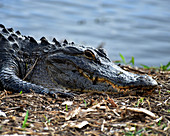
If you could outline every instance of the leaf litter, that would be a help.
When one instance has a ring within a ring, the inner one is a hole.
[[[9,94],[9,91],[3,90],[0,91],[0,135],[86,135],[90,136],[95,135],[141,135],[170,135],[170,99],[169,95],[170,87],[170,72],[166,71],[145,70],[145,69],[134,68],[127,66],[122,66],[122,68],[135,73],[146,74],[150,75],[156,79],[160,86],[160,87],[156,89],[150,94],[143,96],[119,96],[107,94],[97,94],[92,92],[88,93],[84,93],[78,92],[74,99],[68,98],[59,98],[55,99],[45,95],[37,94],[33,93],[25,94],[24,93],[18,94]],[[27,111],[29,111],[27,122],[25,122],[25,128],[22,128],[23,124]]]

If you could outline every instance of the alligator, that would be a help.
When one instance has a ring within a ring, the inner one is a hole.
[[[61,42],[58,41],[54,38],[50,43],[44,36],[38,41],[30,36],[26,36],[22,35],[19,31],[14,32],[13,28],[6,28],[4,25],[0,24],[0,88],[14,92],[19,92],[21,91],[27,93],[32,92],[43,94],[47,94],[56,97],[59,95],[69,97],[75,94],[64,90],[71,90],[71,92],[78,91],[82,91],[107,92],[114,94],[122,94],[124,95],[133,93],[138,94],[141,92],[147,92],[154,89],[158,84],[153,78],[148,75],[141,75],[129,72],[122,69],[117,65],[112,62],[109,58],[106,52],[103,48],[99,48],[87,47],[65,40]]]

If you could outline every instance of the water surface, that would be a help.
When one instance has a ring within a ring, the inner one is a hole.
[[[97,47],[101,44],[103,44],[109,55],[112,60],[120,60],[119,53],[123,54],[128,61],[133,55],[135,58],[135,65],[145,64],[151,66],[158,66],[161,64],[159,63],[166,64],[170,61],[170,1],[166,0],[144,0],[140,1],[136,0],[98,0],[25,0],[0,0],[0,23],[4,24],[7,27],[12,27],[16,30],[20,30],[23,35],[30,35],[38,39],[44,36],[51,40],[54,37],[59,40],[68,39],[68,41],[72,41],[89,46]]]

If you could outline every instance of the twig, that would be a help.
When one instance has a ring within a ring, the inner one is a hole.
[[[33,69],[37,63],[38,59],[39,58],[37,58],[34,63],[33,65],[30,69],[26,75],[23,79],[24,81],[26,79]]]

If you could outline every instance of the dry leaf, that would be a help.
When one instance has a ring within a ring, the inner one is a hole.
[[[67,106],[73,105],[73,101],[65,101],[60,105],[69,105]]]
[[[111,99],[108,97],[108,99],[107,99],[109,103],[110,103],[112,107],[118,107],[118,105],[113,101],[115,100]]]
[[[65,120],[69,120],[79,114],[81,109],[80,107],[76,107],[75,109],[71,111],[66,115]]]
[[[128,107],[125,109],[133,112],[135,112],[144,113],[150,116],[155,119],[159,117],[157,116],[153,113],[150,111],[143,108],[134,108]]]
[[[65,125],[62,125],[62,128],[66,126],[73,128],[79,128],[79,129],[87,125],[88,124],[90,123],[87,121],[78,122],[76,121],[69,121],[63,124]]]
[[[0,116],[6,117],[6,116],[5,112],[4,112],[0,110]]]

